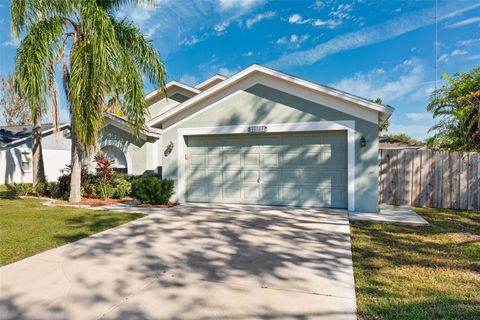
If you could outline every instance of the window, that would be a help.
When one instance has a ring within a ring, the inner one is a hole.
[[[30,172],[31,170],[31,164],[30,153],[28,152],[22,152],[21,157],[21,167],[24,172]]]

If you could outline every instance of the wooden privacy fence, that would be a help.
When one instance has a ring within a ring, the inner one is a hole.
[[[468,152],[451,152],[426,150],[382,149],[378,151],[380,156],[379,193],[379,202],[388,204],[420,206],[441,208],[464,209],[480,210],[480,153]]]

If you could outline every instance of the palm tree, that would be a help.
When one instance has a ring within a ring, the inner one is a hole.
[[[146,75],[150,81],[164,91],[165,87],[165,68],[157,51],[134,24],[125,19],[119,19],[115,13],[122,5],[153,4],[152,0],[12,0],[11,9],[14,35],[26,34],[17,52],[16,63],[17,79],[20,91],[27,97],[30,106],[35,107],[45,105],[46,95],[55,92],[55,72],[57,65],[61,64],[64,88],[71,115],[72,143],[71,178],[70,202],[80,202],[80,178],[82,152],[89,157],[96,146],[104,124],[104,113],[106,109],[106,100],[115,92],[121,97],[123,110],[137,137],[145,125],[145,116],[148,111],[144,97],[142,74]],[[53,97],[50,103],[52,109],[58,108]]]
[[[437,148],[458,151],[480,151],[480,67],[476,67],[467,72],[456,73],[452,78],[445,74],[444,78],[448,81],[447,84],[433,92],[427,110],[431,112],[438,121],[430,130],[434,132],[434,136],[429,141],[432,146]]]

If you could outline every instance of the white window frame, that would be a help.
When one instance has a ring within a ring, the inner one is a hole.
[[[20,159],[19,164],[22,172],[25,173],[31,173],[32,171],[32,151],[28,149],[23,149],[25,148],[21,149],[20,150]],[[26,159],[28,160],[29,166],[28,170],[23,169],[24,157],[26,154]]]
[[[233,134],[248,134],[248,128],[252,126],[268,126],[267,133],[304,132],[339,131],[347,131],[347,151],[348,203],[348,211],[355,211],[355,132],[355,120],[347,120],[345,121],[335,121],[301,122],[270,124],[256,124],[227,126],[184,128],[179,128],[177,132],[177,180],[176,189],[177,201],[182,204],[186,202],[185,194],[186,190],[185,165],[186,149],[187,148],[185,136],[206,135]]]

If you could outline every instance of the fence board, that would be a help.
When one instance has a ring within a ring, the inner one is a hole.
[[[424,150],[408,150],[380,149],[379,200],[382,203],[401,205],[426,206],[433,207],[480,210],[480,170],[479,166],[480,160],[480,153],[466,153]]]

